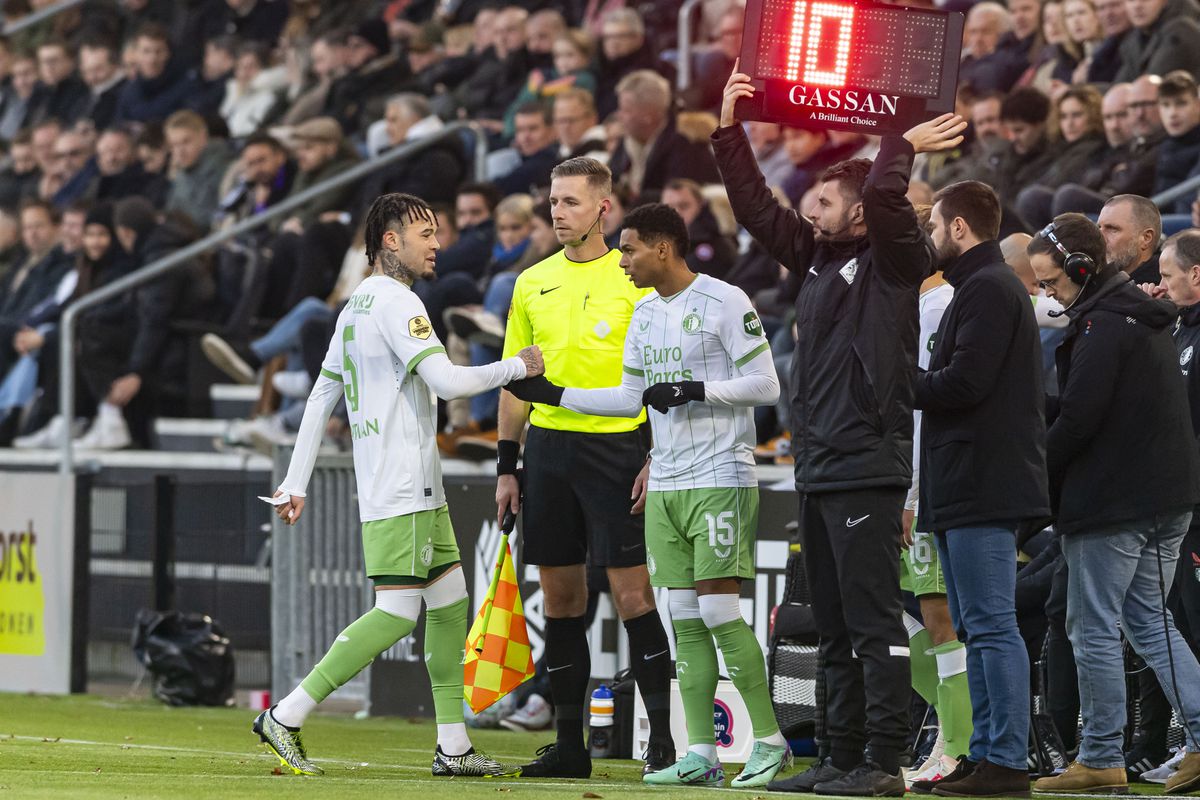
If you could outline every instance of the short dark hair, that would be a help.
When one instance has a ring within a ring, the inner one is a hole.
[[[58,36],[52,36],[37,44],[36,49],[40,50],[44,48],[57,48],[62,50],[67,56],[73,60],[75,59],[72,49],[66,40]]]
[[[607,197],[612,194],[612,173],[607,165],[593,158],[587,157],[574,157],[561,162],[551,170],[551,179],[570,177],[585,177],[589,186]]]
[[[1000,112],[1001,120],[1006,122],[1011,121],[1022,122],[1033,125],[1046,123],[1051,109],[1051,101],[1045,94],[1033,87],[1021,87],[1012,91],[1002,102]]]
[[[494,183],[486,182],[469,182],[459,186],[455,196],[470,195],[478,195],[483,197],[490,213],[494,212],[496,207],[502,198],[502,194],[498,188]]]
[[[135,146],[140,147],[148,147],[154,150],[159,150],[164,149],[167,145],[163,125],[159,122],[152,122],[145,125],[136,139]]]
[[[237,37],[230,34],[224,34],[208,40],[205,44],[206,47],[211,47],[219,51],[226,53],[231,56],[236,56],[239,52],[240,41]]]
[[[1090,257],[1097,266],[1098,275],[1102,277],[1115,273],[1115,269],[1107,265],[1105,256],[1106,248],[1105,242],[1098,226],[1082,214],[1072,212],[1059,215],[1053,219],[1054,235],[1062,246],[1069,252],[1080,252]],[[1030,241],[1027,246],[1027,255],[1049,255],[1057,265],[1063,266],[1066,258],[1053,243],[1039,231]]]
[[[671,207],[662,203],[652,203],[638,206],[625,215],[622,228],[636,231],[641,238],[648,243],[657,243],[665,240],[670,242],[674,249],[677,257],[684,258],[690,250],[690,241],[685,223],[680,215]]]
[[[112,38],[104,35],[96,34],[84,38],[79,44],[79,50],[83,49],[98,50],[106,52],[110,61],[115,63],[117,57],[118,47]]]
[[[1184,269],[1189,269],[1194,266],[1200,265],[1200,228],[1191,228],[1176,233],[1167,239],[1162,248],[1164,252],[1169,248],[1173,248],[1176,255],[1176,260],[1180,262]]]
[[[992,188],[979,181],[969,180],[953,183],[943,188],[934,195],[933,202],[935,206],[940,203],[939,214],[947,223],[956,218],[962,218],[974,234],[981,240],[995,240],[999,234],[1001,218],[1001,207],[998,197]]]
[[[56,208],[49,201],[38,198],[28,198],[21,202],[18,210],[18,214],[23,214],[26,210],[39,209],[44,210],[56,226],[60,221],[60,215]]]
[[[547,126],[552,125],[553,121],[552,109],[549,104],[545,104],[535,101],[529,101],[522,104],[515,109],[514,116],[525,116],[540,115]]]
[[[668,181],[664,187],[664,190],[683,191],[690,193],[693,197],[701,206],[706,205],[706,200],[704,197],[702,187],[699,183],[691,179],[685,178],[676,178]]]
[[[402,227],[422,219],[436,225],[436,214],[426,201],[413,195],[400,193],[389,193],[380,196],[371,205],[365,221],[365,241],[368,266],[374,267],[378,255],[382,248],[382,236],[397,223]]]
[[[1183,97],[1197,98],[1198,86],[1196,79],[1186,70],[1180,69],[1171,72],[1164,76],[1158,88],[1158,101]]]
[[[134,42],[144,38],[165,43],[170,50],[170,37],[166,27],[156,22],[150,21],[144,23],[137,28],[133,40]]]
[[[822,172],[819,178],[821,182],[836,181],[843,195],[857,202],[862,199],[868,174],[872,166],[872,161],[864,158],[857,158],[842,161],[829,167]]]
[[[253,134],[246,139],[243,146],[243,151],[252,146],[258,145],[265,146],[278,153],[284,154],[288,154],[288,150],[279,139],[267,133],[261,132]]]

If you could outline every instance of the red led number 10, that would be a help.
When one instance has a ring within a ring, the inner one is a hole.
[[[787,67],[787,80],[817,86],[840,87],[845,85],[848,69],[853,20],[855,11],[854,6],[828,2],[811,2],[807,0],[798,0],[794,7],[790,34]],[[826,21],[835,22],[837,30],[835,47],[830,47],[834,43],[822,40]],[[833,69],[823,68],[818,56],[826,53],[834,48]]]

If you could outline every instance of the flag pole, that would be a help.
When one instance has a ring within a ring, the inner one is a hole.
[[[507,509],[501,525],[501,531],[502,535],[493,572],[485,602],[483,622],[480,633],[473,646],[475,652],[480,654],[483,652],[484,646],[504,561],[508,551],[508,539],[515,526],[516,516],[511,509]]]

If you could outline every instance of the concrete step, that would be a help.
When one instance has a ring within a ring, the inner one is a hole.
[[[159,450],[171,452],[207,453],[218,452],[219,448],[214,444],[225,439],[232,422],[226,419],[158,418],[155,422],[155,431]]]
[[[214,418],[223,420],[246,419],[251,418],[253,410],[260,397],[260,387],[235,384],[213,384],[210,388],[210,397]]]

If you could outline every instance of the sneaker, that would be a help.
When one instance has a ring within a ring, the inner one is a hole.
[[[272,385],[283,397],[291,399],[307,399],[314,383],[306,370],[293,370],[276,372],[272,377]]]
[[[257,379],[255,371],[234,349],[231,345],[218,335],[211,333],[202,335],[200,343],[202,351],[211,363],[239,384],[246,385],[253,385],[257,383]]]
[[[790,767],[792,763],[792,754],[787,744],[779,746],[760,741],[755,741],[750,757],[741,772],[731,783],[731,788],[751,789],[766,787],[778,773]]]
[[[517,774],[517,768],[506,766],[473,747],[462,755],[452,756],[446,754],[439,745],[436,749],[432,765],[432,775],[436,777],[493,777]]]
[[[468,727],[478,729],[499,729],[503,718],[511,714],[515,707],[515,699],[511,692],[478,713],[474,712],[464,699],[463,705],[464,711],[464,721]]]
[[[663,769],[643,774],[643,783],[648,785],[667,786],[722,787],[725,780],[725,771],[719,760],[714,763],[696,753],[689,751],[683,758]]]
[[[457,456],[465,460],[482,461],[494,460],[497,456],[498,447],[497,443],[498,437],[498,431],[495,429],[469,436],[465,436],[457,440]]]
[[[1034,783],[1034,790],[1038,792],[1057,793],[1087,793],[1124,794],[1128,792],[1128,783],[1125,769],[1120,767],[1101,769],[1091,768],[1074,760],[1063,773],[1057,775],[1040,778]]]
[[[913,781],[910,788],[915,794],[931,794],[938,785],[947,785],[956,781],[964,779],[972,774],[979,765],[965,757],[960,759],[954,770],[939,779],[918,779]]]
[[[47,449],[61,446],[66,435],[70,435],[72,439],[76,439],[82,434],[85,424],[82,420],[74,420],[69,429],[61,415],[55,415],[46,426],[35,432],[27,435],[14,438],[11,445],[17,449]]]
[[[478,424],[473,421],[466,425],[444,432],[438,433],[436,438],[439,450],[443,457],[452,458],[457,457],[457,443],[460,438],[479,435],[480,431]]]
[[[816,795],[827,796],[903,797],[906,790],[904,780],[900,770],[893,774],[883,770],[873,763],[865,762],[841,777],[833,780],[817,784],[813,790]]]
[[[539,748],[536,752],[538,758],[520,768],[519,777],[530,778],[589,778],[591,774],[591,760],[587,751],[581,748],[577,750],[561,750],[556,742]]]
[[[670,738],[662,739],[651,738],[643,755],[643,776],[666,769],[676,762],[676,751],[674,743]]]
[[[806,771],[785,779],[773,781],[767,784],[767,791],[786,792],[811,793],[817,784],[833,781],[845,776],[846,772],[834,766],[831,758],[825,757],[812,763]]]
[[[906,783],[911,790],[912,785],[918,781],[926,781],[930,783],[935,783],[952,774],[959,764],[959,760],[943,753],[935,759],[931,758],[926,760],[918,770],[911,770],[906,776]]]
[[[248,445],[268,455],[272,454],[275,446],[289,444],[295,439],[285,428],[281,417],[277,414],[258,417],[252,420],[237,420],[231,423],[226,435],[226,443],[232,445]]]
[[[75,445],[84,450],[119,450],[130,446],[132,441],[128,426],[121,412],[113,413],[105,413],[103,408],[95,419],[90,429],[82,436],[75,440]]]
[[[521,708],[514,711],[500,720],[499,725],[504,728],[514,731],[534,731],[543,730],[549,727],[553,719],[553,714],[549,703],[541,696],[537,694],[531,694]]]
[[[1177,771],[1166,781],[1165,790],[1167,794],[1181,794],[1195,791],[1200,785],[1200,753],[1188,753],[1181,761]]]
[[[308,759],[302,740],[300,730],[287,727],[276,721],[271,713],[273,705],[270,710],[264,711],[257,716],[252,726],[252,730],[280,760],[282,766],[291,769],[293,773],[313,776],[325,774],[323,770]]]
[[[905,777],[906,785],[910,786],[914,780],[925,779],[923,773],[934,767],[940,767],[940,760],[945,751],[945,741],[940,725],[937,730],[937,734],[932,747],[926,758],[913,768],[905,770]]]
[[[471,342],[496,348],[502,348],[506,330],[504,320],[478,306],[458,306],[447,309],[444,314],[444,319],[448,327],[458,336]]]
[[[1128,782],[1144,782],[1143,774],[1163,763],[1166,757],[1166,748],[1149,747],[1139,741],[1125,756],[1125,766]]]
[[[1165,784],[1170,777],[1178,770],[1181,763],[1188,752],[1187,747],[1183,746],[1175,751],[1170,758],[1161,765],[1151,770],[1146,771],[1141,777],[1143,781],[1151,783]]]

